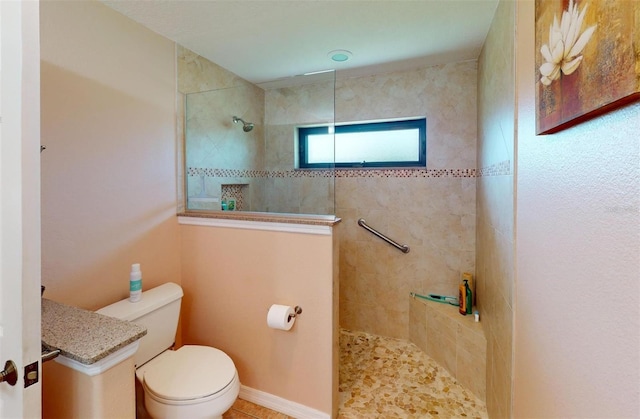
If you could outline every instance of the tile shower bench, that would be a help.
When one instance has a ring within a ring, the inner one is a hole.
[[[424,300],[417,298],[411,298],[410,305],[410,341],[423,350],[426,354],[448,370],[451,375],[462,385],[471,391],[482,400],[486,402],[486,357],[487,343],[481,322],[475,322],[473,314],[464,316],[459,314],[457,306]]]

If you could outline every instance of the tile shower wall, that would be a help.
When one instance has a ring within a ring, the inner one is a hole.
[[[478,150],[476,262],[477,284],[477,295],[487,341],[487,407],[490,417],[511,417],[512,379],[514,252],[514,125],[515,118],[514,39],[515,4],[511,1],[500,1],[490,31],[479,59],[478,70]]]
[[[468,61],[379,75],[339,80],[336,85],[336,122],[423,116],[427,117],[427,170],[345,170],[336,172],[336,215],[342,218],[340,246],[340,322],[342,327],[397,338],[409,339],[409,322],[410,292],[456,295],[461,273],[465,271],[475,272],[476,105],[477,62]],[[410,246],[411,251],[405,255],[357,225],[357,220],[362,217],[370,225],[399,242]]]

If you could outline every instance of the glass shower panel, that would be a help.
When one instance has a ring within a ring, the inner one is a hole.
[[[301,76],[255,85],[247,83],[234,87],[190,94],[186,95],[185,114],[185,156],[187,211],[242,211],[297,214],[330,215],[335,214],[335,173],[334,169],[310,170],[297,168],[297,126],[334,125],[334,107],[335,73],[331,72],[310,76]]]
[[[264,93],[262,89],[250,84],[229,88],[188,94],[186,98],[185,121],[185,158],[187,197],[187,210],[221,210],[223,202],[232,202],[235,210],[253,210],[250,186],[254,174],[262,170],[264,152],[263,129],[263,113]]]
[[[335,214],[335,171],[331,169],[321,169],[317,170],[299,169],[298,158],[297,128],[303,126],[333,126],[335,121],[334,95],[335,91],[335,75],[334,71],[320,74],[294,77],[260,85],[265,91],[265,169],[269,174],[262,189],[264,193],[262,202],[264,210],[269,212],[307,214]]]

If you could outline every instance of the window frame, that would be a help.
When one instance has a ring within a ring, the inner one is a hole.
[[[412,129],[418,129],[419,140],[418,160],[414,161],[392,161],[354,162],[338,163],[334,162],[320,163],[308,163],[308,136],[315,134],[329,134],[329,126],[315,126],[297,127],[298,141],[297,139],[298,151],[298,165],[300,169],[345,168],[372,168],[409,167],[426,168],[426,117],[415,118],[387,121],[378,121],[362,123],[352,123],[335,125],[334,130],[334,142],[335,140],[335,135],[340,133],[361,132],[377,132]]]

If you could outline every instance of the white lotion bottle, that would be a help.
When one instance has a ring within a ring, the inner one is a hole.
[[[142,296],[142,275],[139,262],[131,265],[130,280],[130,295],[129,300],[133,303],[140,301]]]

